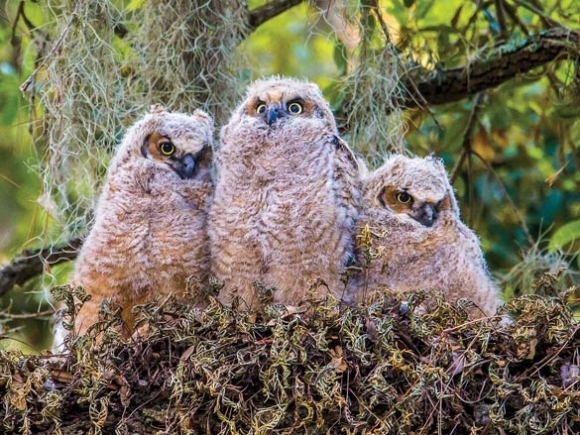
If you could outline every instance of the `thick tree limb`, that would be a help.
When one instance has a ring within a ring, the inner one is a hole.
[[[429,105],[437,105],[457,101],[485,90],[496,87],[517,76],[554,60],[564,53],[580,55],[580,30],[571,30],[563,28],[553,28],[528,38],[520,45],[506,44],[498,47],[491,55],[484,59],[476,59],[463,67],[447,70],[438,70],[428,74],[423,71],[411,75],[403,80],[403,85],[408,91],[408,97],[402,103],[404,107],[411,108],[419,106],[417,102],[423,100]],[[411,85],[410,81],[414,82],[415,86]]]
[[[9,264],[0,268],[0,296],[1,296],[17,285],[22,285],[32,278],[41,275],[44,271],[46,266],[53,266],[75,259],[79,249],[82,244],[82,239],[78,238],[72,238],[64,246],[51,246],[35,250],[28,250],[19,255]]]
[[[278,15],[303,2],[305,0],[275,0],[256,8],[251,11],[250,12],[248,23],[250,32],[254,30],[262,24]]]

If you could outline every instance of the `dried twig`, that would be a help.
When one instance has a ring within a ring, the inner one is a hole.
[[[16,319],[29,319],[52,316],[55,312],[55,309],[50,309],[42,311],[33,313],[11,313],[5,310],[0,311],[0,317],[6,318],[11,320]]]
[[[461,153],[452,171],[451,178],[451,183],[454,183],[466,159],[472,151],[472,141],[473,133],[485,95],[483,92],[476,95],[474,99],[472,108],[467,123],[463,137]]]
[[[504,10],[506,13],[510,18],[512,22],[516,24],[525,35],[529,35],[530,33],[525,23],[521,20],[517,14],[516,9],[516,8],[506,2],[503,3]]]
[[[504,6],[504,0],[495,0],[496,11],[496,15],[500,29],[500,37],[501,41],[507,41],[509,38],[509,33],[507,27]]]
[[[530,1],[514,0],[514,3],[528,10],[534,14],[539,16],[543,23],[546,28],[550,28],[561,27],[561,24],[553,19],[547,14],[543,11],[542,6],[540,3],[533,0]]]
[[[55,43],[51,50],[36,67],[35,69],[20,87],[20,92],[27,92],[38,72],[44,65],[54,54],[58,50],[65,38],[72,25],[75,21],[77,19],[82,1],[78,0],[76,4],[75,3],[75,8],[68,23]]]
[[[507,200],[514,213],[519,221],[523,231],[530,245],[534,245],[534,240],[525,221],[525,220],[521,214],[505,188],[503,183],[501,179],[493,169],[491,165],[478,153],[472,149],[471,153],[481,161],[484,165],[489,173],[491,173],[496,180],[501,191],[504,196]]]
[[[383,18],[378,1],[379,0],[371,0],[369,3],[376,18],[380,25],[382,31],[385,38],[386,43],[391,43],[392,41],[388,27],[386,23]]]

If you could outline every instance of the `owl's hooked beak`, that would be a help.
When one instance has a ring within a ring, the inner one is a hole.
[[[195,159],[192,154],[188,153],[183,156],[184,157],[172,159],[171,166],[181,179],[188,179],[193,177],[196,168]]]
[[[268,126],[272,125],[276,120],[285,115],[285,113],[280,103],[275,103],[268,107],[268,108],[266,112],[266,119]]]
[[[419,208],[414,211],[412,217],[426,227],[430,227],[433,225],[434,221],[437,217],[437,207],[431,204],[425,203]]]

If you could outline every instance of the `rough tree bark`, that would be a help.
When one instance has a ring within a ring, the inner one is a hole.
[[[517,76],[555,60],[567,53],[572,58],[580,56],[580,30],[572,30],[564,28],[553,28],[536,35],[531,36],[519,45],[505,44],[492,51],[487,57],[482,59],[478,58],[460,68],[436,70],[430,74],[425,71],[414,72],[402,83],[408,91],[409,95],[402,103],[404,107],[410,108],[417,107],[423,100],[426,105],[438,105],[456,101],[473,95],[479,92],[496,87]],[[415,86],[410,85],[410,81],[414,82]]]

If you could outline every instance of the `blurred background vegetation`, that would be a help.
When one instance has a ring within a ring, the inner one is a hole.
[[[467,88],[462,98],[449,102],[437,94],[436,81],[432,81],[434,98],[409,104],[412,84],[438,77],[455,68],[465,68],[515,52],[531,37],[556,29],[580,32],[580,6],[576,0],[502,0],[466,2],[461,0],[317,1],[249,1],[246,9],[244,2],[124,0],[85,1],[49,0],[0,0],[0,264],[7,264],[25,250],[61,244],[86,232],[108,160],[125,127],[157,101],[175,110],[190,110],[201,106],[215,114],[217,126],[224,123],[250,80],[266,75],[277,74],[306,78],[319,84],[334,107],[347,139],[371,167],[378,166],[386,152],[435,153],[443,158],[454,181],[464,220],[479,233],[492,272],[499,279],[506,298],[525,292],[542,292],[541,280],[557,280],[562,291],[580,283],[580,50],[577,39],[563,37],[559,54],[475,93]],[[66,281],[71,263],[46,268],[44,274],[0,296],[0,349],[16,347],[32,352],[50,346],[50,288]]]

